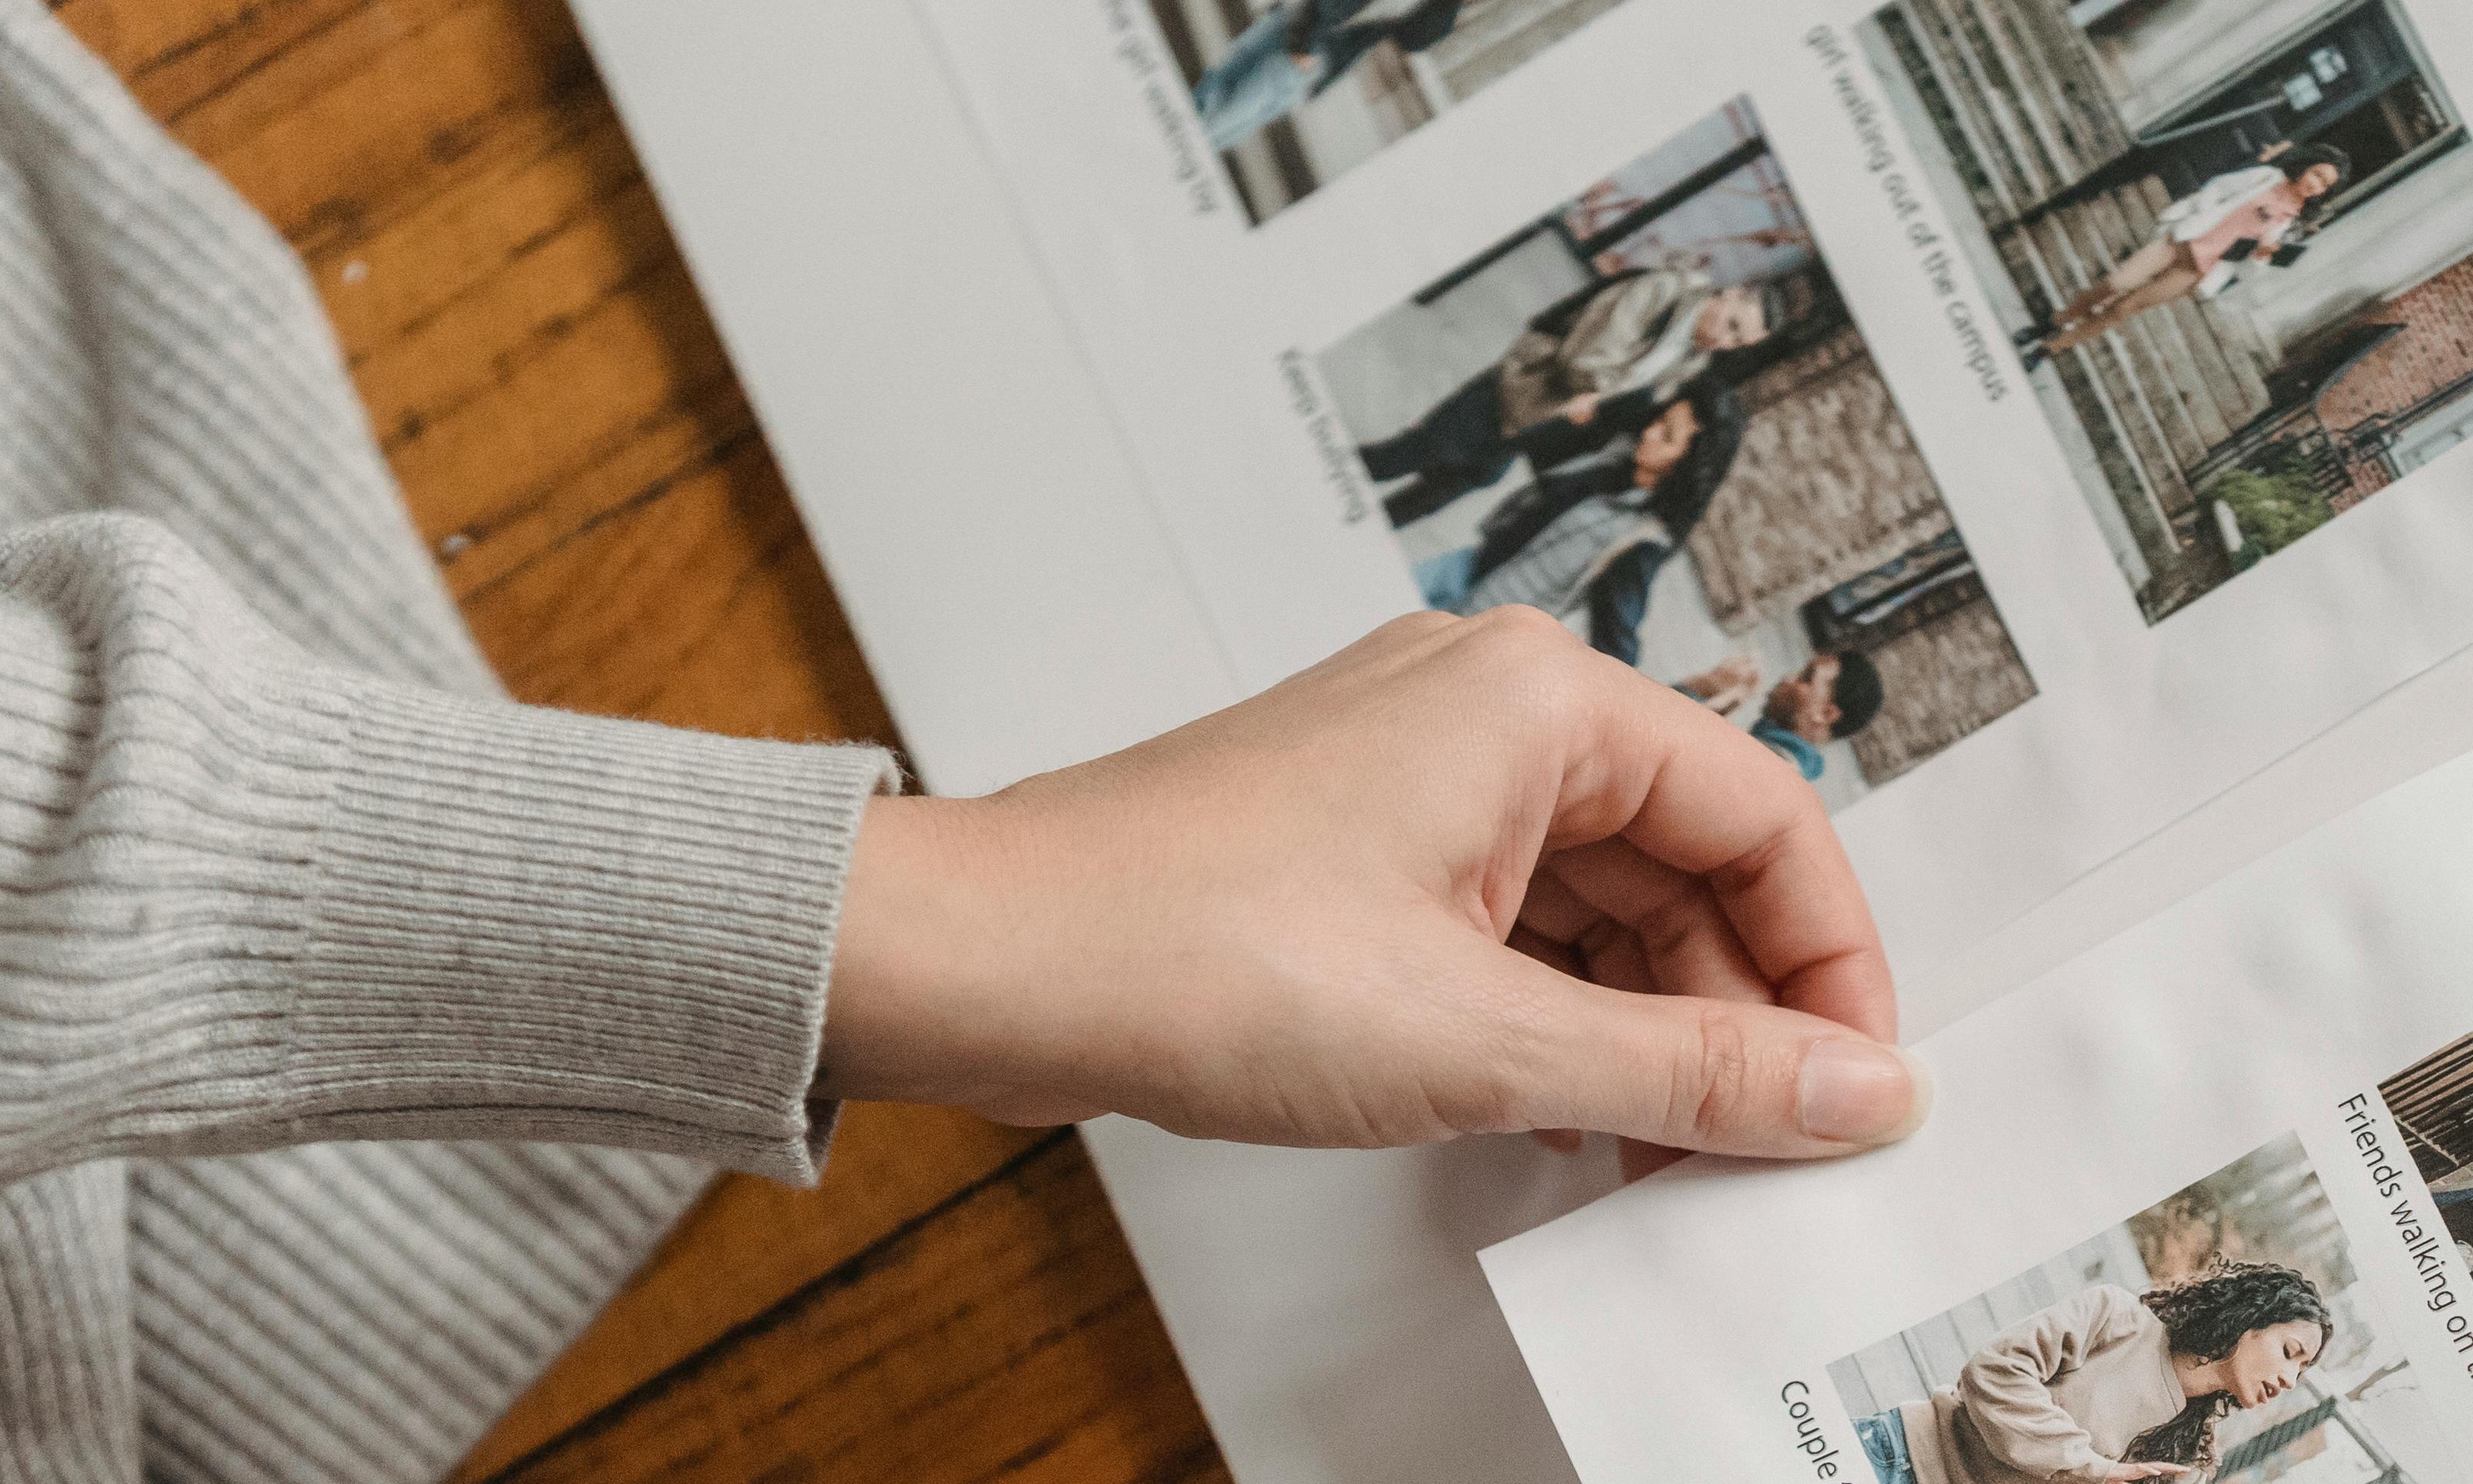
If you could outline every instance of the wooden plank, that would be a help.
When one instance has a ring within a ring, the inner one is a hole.
[[[417,524],[438,547],[451,586],[485,650],[521,699],[741,734],[894,739],[892,726],[571,21],[556,0],[63,0],[58,13],[126,77],[142,103],[269,215],[307,261]],[[858,1106],[849,1110],[820,1188],[798,1192],[742,1177],[725,1180],[458,1472],[457,1480],[593,1477],[741,1480],[1009,1477],[1116,1481],[1224,1478],[1224,1469],[1076,1139],[997,1128],[948,1110]]]
[[[936,1209],[827,1272],[543,1448],[487,1476],[491,1484],[612,1484],[685,1477],[906,1481],[1146,1479],[1165,1483],[1225,1477],[1198,1416],[1180,1402],[1183,1386],[1076,1137],[1065,1131],[1042,1138]],[[1127,1395],[1152,1403],[1137,1412],[1120,1404]]]
[[[954,1193],[989,1177],[1035,1144],[1037,1137],[944,1110],[859,1104],[847,1110],[826,1175],[814,1190],[796,1190],[752,1177],[729,1177],[698,1206],[579,1341],[537,1384],[528,1400],[486,1438],[453,1478],[463,1484],[507,1470],[593,1418],[605,1416],[649,1378],[688,1360],[795,1295],[804,1284],[863,1254],[904,1225],[932,1217]]]

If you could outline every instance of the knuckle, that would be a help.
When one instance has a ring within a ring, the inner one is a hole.
[[[1574,636],[1558,619],[1539,609],[1525,604],[1510,604],[1483,610],[1473,620],[1488,634],[1507,643],[1539,648],[1567,646]]]
[[[1789,860],[1809,851],[1815,839],[1834,839],[1834,827],[1816,791],[1797,776],[1792,778],[1794,792],[1787,799],[1788,813],[1745,850],[1709,873],[1711,882],[1721,894],[1736,895],[1753,892]]]
[[[1768,833],[1739,854],[1708,873],[1712,886],[1723,896],[1739,896],[1752,892],[1770,874],[1788,848],[1790,830],[1776,830]]]
[[[1745,1102],[1752,1067],[1752,1053],[1741,1025],[1710,1007],[1697,1007],[1688,1045],[1678,1051],[1668,1101],[1668,1125],[1696,1146],[1707,1146],[1734,1129]]]
[[[1453,615],[1437,610],[1424,609],[1406,612],[1385,622],[1377,633],[1413,638],[1445,630],[1462,621]]]
[[[1492,693],[1534,721],[1554,724],[1577,714],[1590,691],[1589,649],[1556,618],[1531,606],[1511,605],[1486,610],[1468,621],[1474,632],[1472,653]]]

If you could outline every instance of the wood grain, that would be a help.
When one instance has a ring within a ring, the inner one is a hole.
[[[61,0],[58,13],[125,77],[142,103],[266,213],[309,264],[404,495],[485,650],[523,700],[744,734],[894,740],[891,724],[572,23],[556,0]],[[936,1480],[1212,1481],[1226,1472],[1076,1137],[1005,1130],[944,1110],[852,1107],[820,1189],[796,1192],[740,1177],[723,1181],[571,1351],[481,1444],[456,1480]]]

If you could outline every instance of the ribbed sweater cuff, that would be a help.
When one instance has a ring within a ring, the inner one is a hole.
[[[283,1101],[321,1137],[455,1137],[480,1135],[674,1151],[788,1181],[813,1180],[829,1132],[829,1109],[811,1102],[838,904],[864,803],[896,777],[881,750],[752,741],[374,685],[353,697],[348,760],[326,802],[285,1054]]]

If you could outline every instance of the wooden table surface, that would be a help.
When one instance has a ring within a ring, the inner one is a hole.
[[[890,723],[579,37],[560,0],[55,0],[60,15],[124,76],[144,105],[267,214],[308,262],[405,495],[482,645],[525,700],[744,734],[893,739]],[[944,1111],[860,1105],[848,1111],[821,1188],[796,1192],[739,1176],[723,1181],[571,1351],[480,1445],[457,1480],[1069,1481],[1073,1484],[1224,1479],[1225,1470],[1076,1136],[1006,1130]]]

